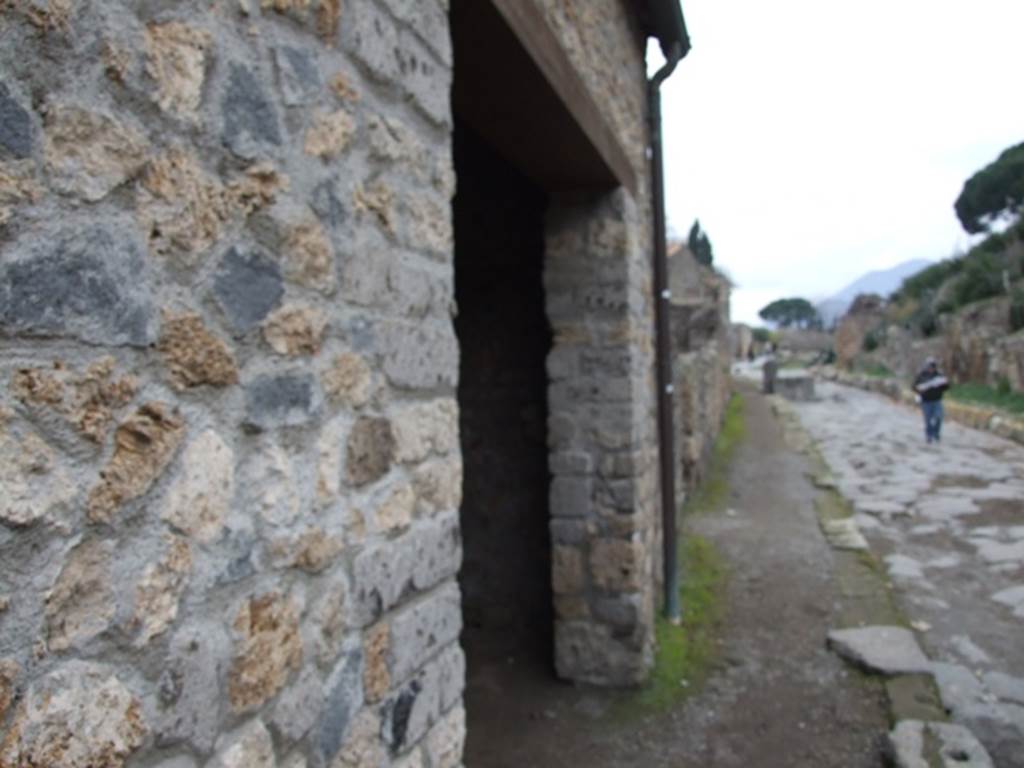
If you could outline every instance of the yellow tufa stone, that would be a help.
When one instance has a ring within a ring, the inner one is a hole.
[[[291,671],[298,669],[302,659],[302,643],[299,631],[299,614],[295,603],[275,592],[248,599],[239,610],[233,625],[241,637],[228,679],[229,700],[235,712],[245,712],[259,707],[283,688]]]
[[[390,690],[391,684],[388,660],[390,652],[390,625],[383,621],[366,630],[363,637],[363,651],[364,663],[363,686],[367,702],[374,704],[382,700]]]
[[[51,105],[46,112],[43,148],[44,159],[53,186],[61,192],[79,197],[90,202],[101,200],[114,189],[135,175],[144,166],[148,143],[141,133],[111,116],[71,105]]]
[[[100,634],[108,628],[115,614],[115,608],[110,580],[110,571],[113,543],[96,540],[87,540],[73,549],[52,589],[45,596],[47,648],[55,652],[63,651]]]
[[[73,510],[73,503],[78,493],[77,485],[65,469],[59,465],[55,451],[35,434],[28,432],[20,436],[0,427],[0,516],[0,521],[11,527],[25,527],[43,521],[63,533],[70,532],[70,520]]]
[[[167,467],[184,436],[185,424],[178,414],[162,403],[147,403],[121,424],[116,431],[114,453],[107,466],[100,474],[100,481],[91,491],[87,506],[88,519],[94,523],[110,523],[114,514],[123,504],[144,494]]]
[[[386,233],[395,236],[394,192],[384,182],[374,182],[366,185],[357,185],[353,193],[353,199],[356,211],[362,214],[368,214],[373,216]]]
[[[295,305],[286,305],[273,312],[263,323],[263,336],[267,343],[276,353],[293,357],[315,355],[319,352],[327,322],[325,314],[318,309]]]
[[[405,484],[392,490],[376,512],[376,521],[379,532],[387,534],[396,533],[407,528],[411,525],[414,511],[416,506],[416,495],[411,485]]]
[[[328,295],[334,291],[336,284],[333,249],[323,226],[315,217],[309,216],[290,228],[286,236],[283,249],[283,272],[288,280]]]
[[[58,361],[49,368],[28,368],[18,370],[12,378],[11,391],[23,404],[33,408],[48,408],[60,415],[86,438],[98,444],[105,440],[116,410],[128,404],[136,394],[138,386],[134,377],[127,375],[115,379],[116,360],[108,356],[93,362],[83,373],[78,373]]]
[[[320,573],[330,566],[345,547],[344,539],[327,533],[320,528],[311,528],[297,536],[273,540],[269,545],[270,554],[275,561],[309,573]]]
[[[133,624],[142,627],[135,644],[139,647],[147,645],[154,638],[166,631],[176,619],[181,596],[184,591],[192,566],[192,556],[188,542],[181,537],[167,536],[168,547],[163,558],[158,562],[147,566],[137,586]]]
[[[162,324],[162,333],[158,346],[170,373],[172,385],[180,391],[204,385],[222,387],[238,383],[238,373],[236,361],[226,343],[207,330],[200,317],[194,313],[175,316],[165,311]]]
[[[140,700],[103,666],[74,660],[57,669],[32,685],[17,710],[12,723],[0,747],[0,766],[24,768],[51,766],[65,768],[121,768],[132,754],[143,745],[148,732]]]
[[[329,160],[339,155],[347,148],[355,134],[356,126],[354,119],[343,109],[338,109],[333,112],[315,117],[305,136],[304,151],[308,154],[325,160]]]
[[[19,665],[12,659],[0,659],[0,721],[4,718],[10,705],[13,701],[15,697],[17,681],[21,671]]]
[[[367,404],[371,395],[372,375],[370,367],[360,355],[349,352],[336,356],[332,365],[321,377],[323,389],[328,398],[332,402],[357,408]]]
[[[156,82],[155,101],[164,112],[192,123],[198,123],[206,65],[206,55],[211,43],[210,33],[180,22],[173,21],[161,24],[151,23],[146,27],[145,42],[147,55],[146,71]]]
[[[360,100],[360,95],[355,89],[346,75],[342,73],[336,73],[329,81],[329,87],[338,99],[348,102],[355,102]]]

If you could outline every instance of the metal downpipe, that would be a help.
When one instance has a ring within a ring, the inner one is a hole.
[[[657,399],[662,513],[663,518],[664,608],[666,617],[673,623],[679,623],[681,615],[679,588],[677,514],[675,492],[675,445],[673,407],[673,380],[669,320],[669,299],[665,205],[664,190],[660,86],[672,73],[684,54],[683,42],[675,42],[668,53],[666,63],[648,81],[652,161],[652,179],[654,226],[654,279]]]

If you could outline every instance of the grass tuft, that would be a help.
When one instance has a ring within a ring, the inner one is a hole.
[[[1005,411],[1018,416],[1024,415],[1024,392],[1014,392],[1005,387],[999,388],[977,383],[967,383],[954,386],[949,391],[949,397],[954,400],[969,404],[980,405]]]
[[[703,483],[687,501],[683,509],[683,515],[695,515],[724,510],[728,496],[728,474],[729,464],[736,449],[743,439],[746,433],[744,418],[744,400],[742,394],[734,393],[726,407],[722,427],[715,443],[707,474]]]

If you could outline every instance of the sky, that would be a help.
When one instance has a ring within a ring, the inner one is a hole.
[[[940,260],[969,245],[952,208],[965,180],[1010,145],[1024,141],[1024,103],[1020,88],[1024,0],[682,0],[693,48],[662,88],[667,213],[670,231],[683,239],[697,217],[713,244],[716,265],[733,278],[732,313],[734,321],[760,324],[757,311],[772,300],[795,295],[818,301],[835,293],[865,273],[917,258]],[[651,53],[651,69],[662,61],[659,53]]]

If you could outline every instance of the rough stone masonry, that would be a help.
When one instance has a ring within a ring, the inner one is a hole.
[[[460,765],[465,726],[459,589],[461,464],[458,436],[450,200],[454,192],[449,95],[453,63],[445,0],[185,0],[0,0],[0,619],[0,767],[181,768],[390,766],[444,768]],[[556,206],[548,219],[547,311],[557,338],[551,357],[551,453],[557,660],[562,675],[598,682],[636,682],[647,672],[653,644],[653,553],[658,551],[651,341],[643,39],[632,11],[616,0],[573,3],[542,3],[557,35],[599,101],[640,176],[639,192]]]

